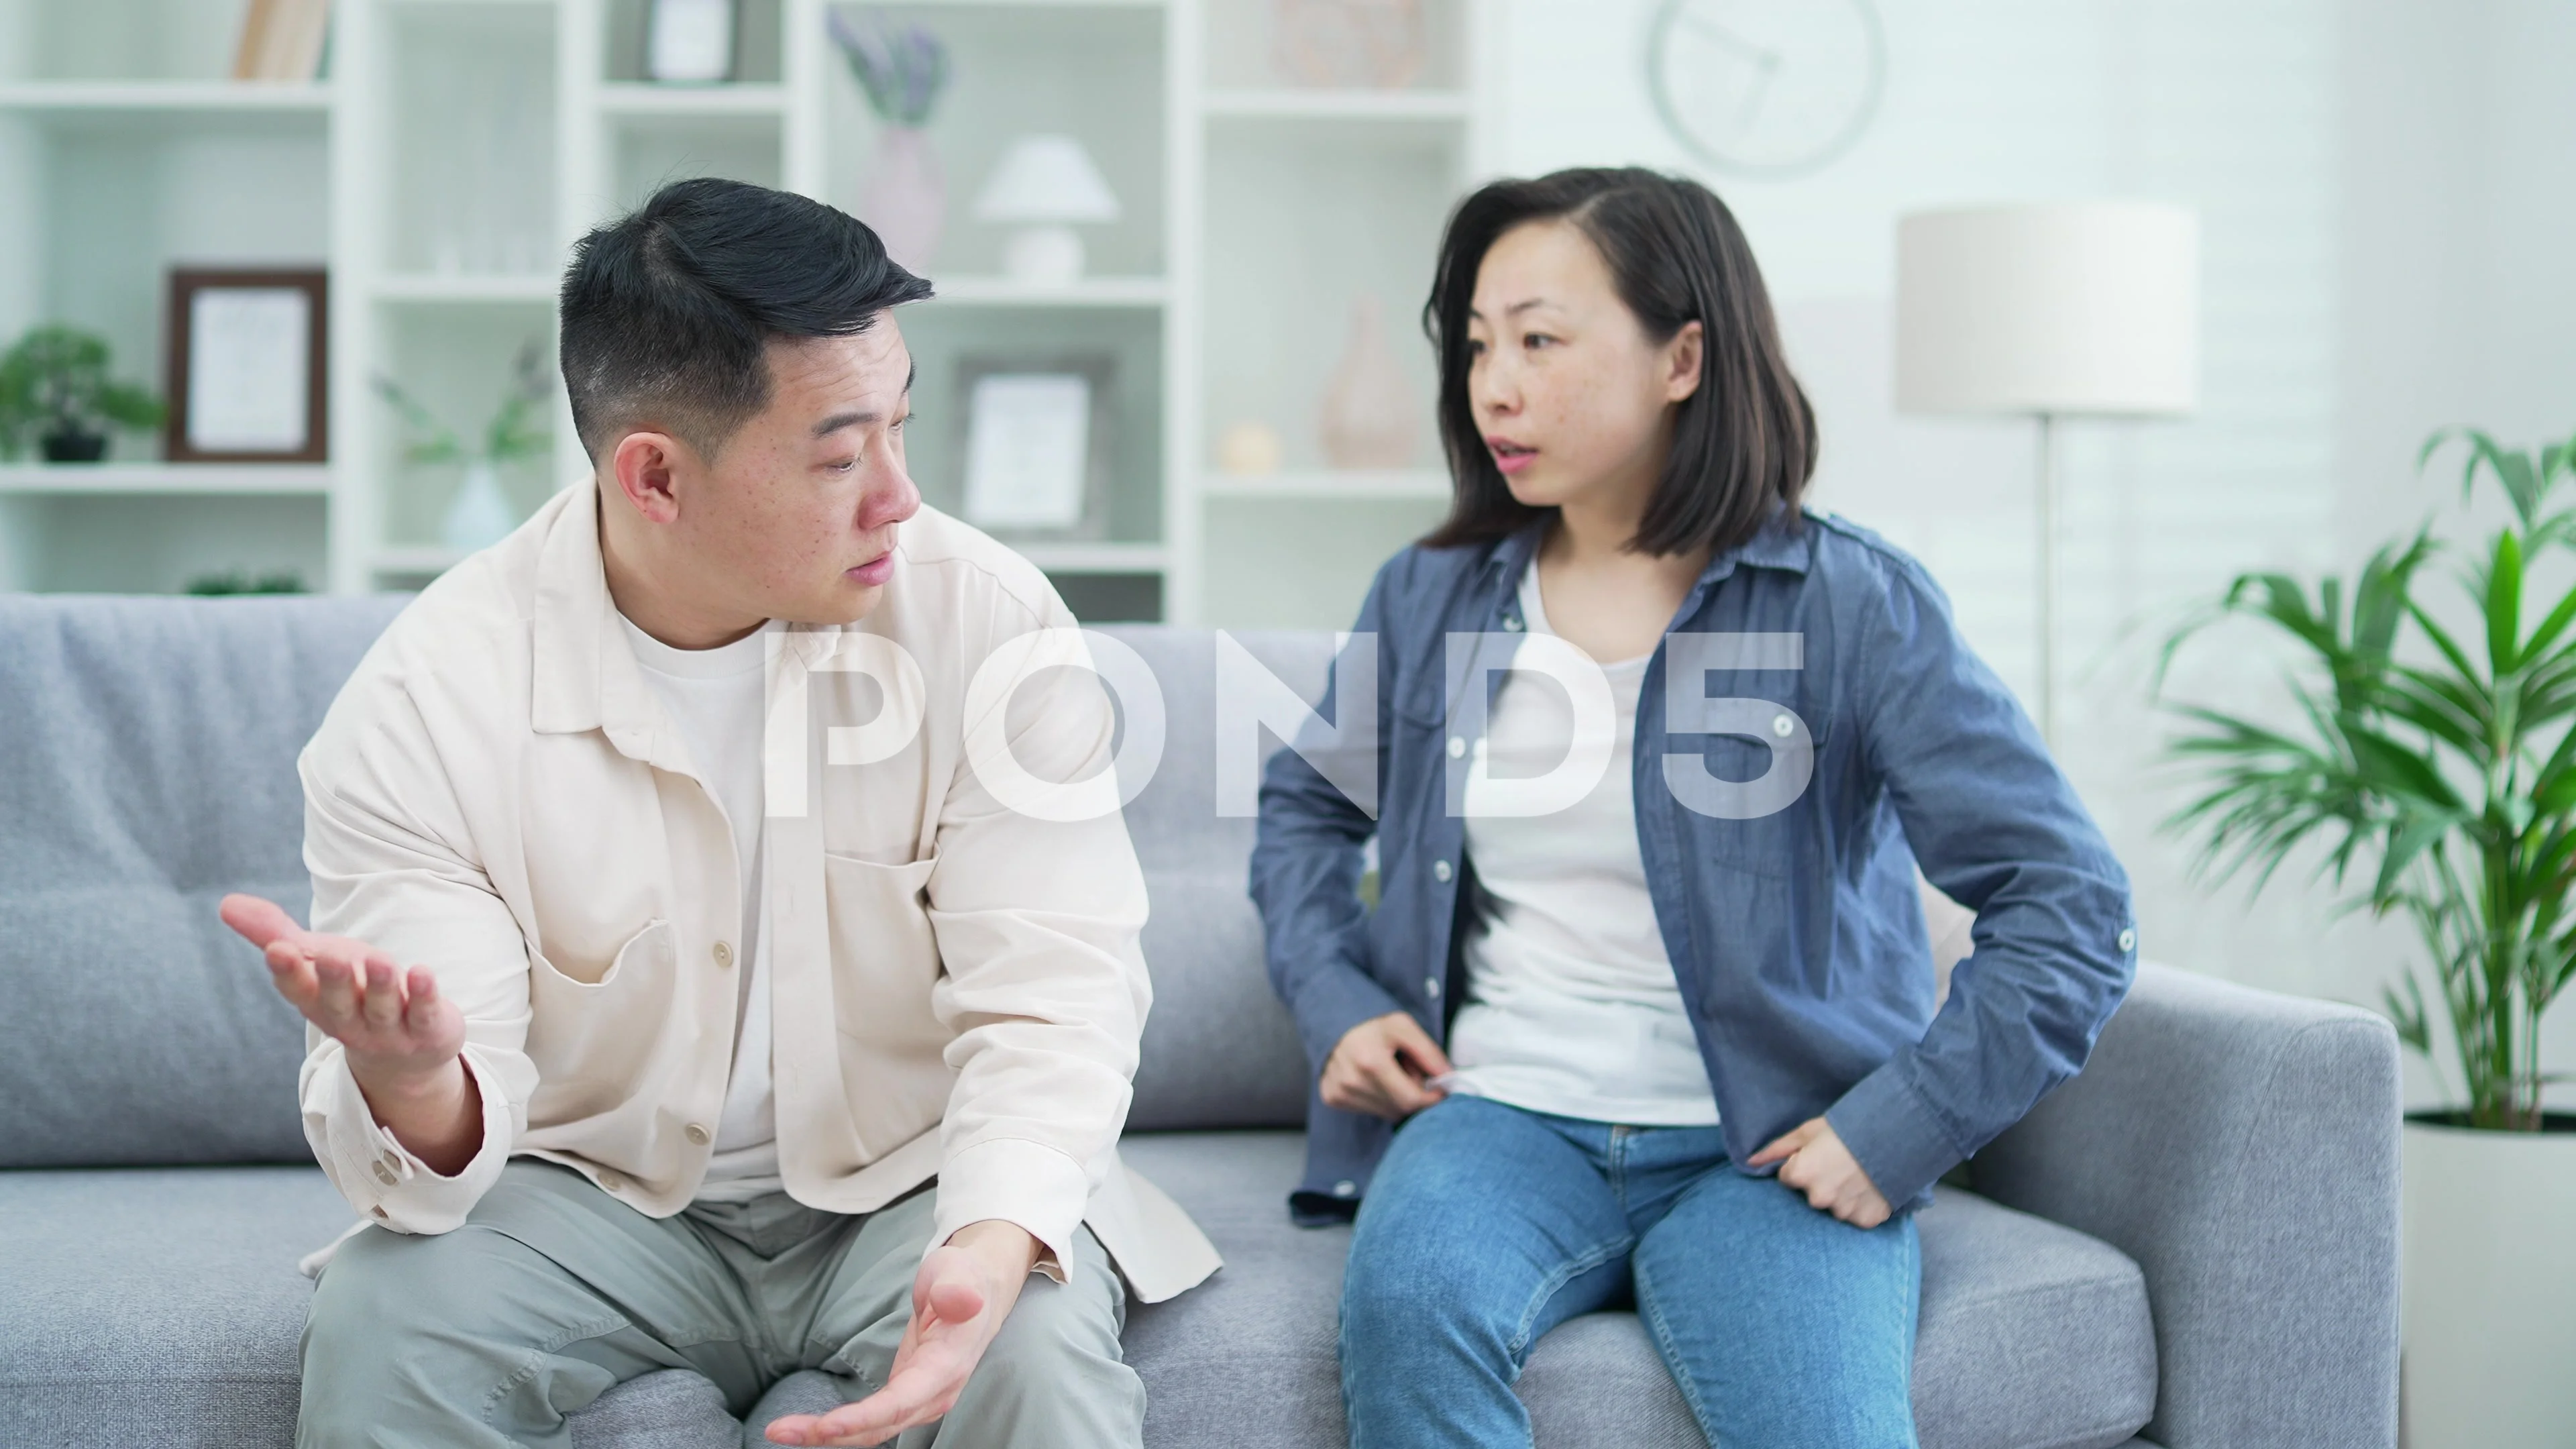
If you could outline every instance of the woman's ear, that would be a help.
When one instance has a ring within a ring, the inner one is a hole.
[[[1700,386],[1704,370],[1705,334],[1703,324],[1695,319],[1684,324],[1665,345],[1667,401],[1676,403],[1695,395]]]

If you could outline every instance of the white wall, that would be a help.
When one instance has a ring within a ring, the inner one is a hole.
[[[1889,79],[1874,121],[1849,154],[1815,175],[1787,181],[1740,179],[1697,166],[1656,120],[1641,79],[1653,0],[1506,0],[1504,167],[1522,174],[1573,164],[1637,163],[1700,174],[1728,200],[1755,243],[1825,435],[1814,501],[1876,528],[1923,559],[1952,593],[1964,631],[1999,672],[2025,692],[2032,676],[2031,437],[2028,425],[1900,418],[1893,410],[1890,347],[1895,217],[1916,207],[2133,194],[2195,205],[2204,231],[2204,406],[2183,423],[2073,426],[2065,453],[2062,758],[2133,875],[2147,956],[2274,988],[2373,1003],[2412,943],[2402,930],[2334,916],[2332,890],[2304,885],[2294,864],[2249,906],[2240,883],[2205,889],[2187,879],[2188,845],[2156,830],[2180,797],[2149,770],[2167,723],[2147,705],[2143,679],[2174,614],[2246,568],[2344,569],[2454,493],[2413,476],[2414,449],[2434,426],[2468,421],[2521,441],[2576,431],[2576,172],[2563,63],[2576,49],[2576,5],[2530,0],[1877,0],[1889,45]],[[2172,693],[2238,708],[2278,697],[2266,656],[2223,644],[2187,654]],[[2576,1066],[2576,1011],[2560,1012],[2556,1065]]]

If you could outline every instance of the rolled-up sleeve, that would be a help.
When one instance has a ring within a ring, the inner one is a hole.
[[[456,1228],[497,1178],[524,1129],[537,1074],[524,1049],[529,1018],[527,950],[522,929],[459,842],[466,835],[424,726],[397,684],[364,678],[344,694],[298,762],[306,799],[305,861],[313,879],[312,929],[366,941],[405,966],[427,966],[466,1022],[462,1058],[481,1098],[482,1138],[474,1157],[454,1176],[438,1174],[379,1125],[352,1074],[342,1044],[307,1026],[308,1054],[299,1076],[299,1098],[307,1140],[331,1182],[364,1217],[395,1232],[436,1234]]]
[[[937,865],[925,887],[943,972],[931,999],[936,1017],[956,1033],[943,1058],[957,1074],[944,1118],[933,1244],[976,1221],[1015,1223],[1043,1244],[1053,1277],[1072,1272],[1076,1234],[1126,1121],[1151,988],[1139,941],[1149,910],[1142,871],[1119,811],[1072,821],[1041,818],[1009,806],[976,768],[960,767],[939,816]],[[1001,730],[1021,771],[1046,783],[1088,779],[1110,771],[1117,716],[1101,680],[1086,668],[1039,669],[1002,700]],[[1060,612],[1028,626],[1072,629],[1072,617]]]
[[[1854,694],[1867,767],[1884,785],[1924,875],[1942,893],[1974,912],[1972,953],[1955,967],[1947,997],[1922,1037],[1856,1083],[1827,1110],[1828,1122],[1891,1205],[1918,1199],[1941,1174],[2021,1118],[2045,1093],[2078,1072],[2135,973],[2136,933],[2127,874],[2014,696],[1958,635],[1945,593],[1913,560],[1884,554],[1879,586],[1860,608]]]

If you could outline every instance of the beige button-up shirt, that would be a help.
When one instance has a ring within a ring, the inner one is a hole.
[[[833,1212],[867,1213],[936,1177],[936,1242],[974,1220],[1004,1219],[1031,1231],[1065,1272],[1077,1223],[1089,1224],[1144,1302],[1192,1287],[1219,1265],[1214,1249],[1180,1209],[1117,1159],[1150,987],[1137,939],[1148,910],[1143,878],[1119,815],[1046,819],[1002,803],[1035,783],[1106,779],[1115,717],[1097,678],[1074,668],[1029,669],[1027,635],[1075,623],[1036,568],[978,532],[927,507],[899,528],[895,568],[873,613],[850,627],[796,626],[776,635],[767,675],[766,821],[729,821],[642,675],[605,587],[595,486],[564,491],[509,538],[438,579],[371,647],[301,757],[315,930],[350,935],[433,970],[466,1019],[464,1059],[483,1100],[481,1150],[455,1177],[439,1176],[377,1126],[336,1041],[310,1030],[299,1090],[307,1135],[328,1176],[368,1222],[411,1234],[455,1229],[515,1154],[564,1163],[641,1212],[667,1217],[689,1204],[704,1175],[730,1072],[744,903],[732,830],[763,829],[774,1015],[774,1086],[781,1175],[795,1200]]]

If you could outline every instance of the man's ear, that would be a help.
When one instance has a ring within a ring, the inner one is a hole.
[[[638,429],[624,434],[618,441],[609,460],[612,485],[647,522],[666,524],[678,518],[679,504],[673,484],[674,468],[691,466],[695,461],[685,444],[665,433]]]
[[[1667,402],[1678,402],[1693,396],[1699,389],[1704,372],[1705,332],[1702,322],[1695,319],[1684,324],[1666,346],[1668,364],[1667,381]]]

